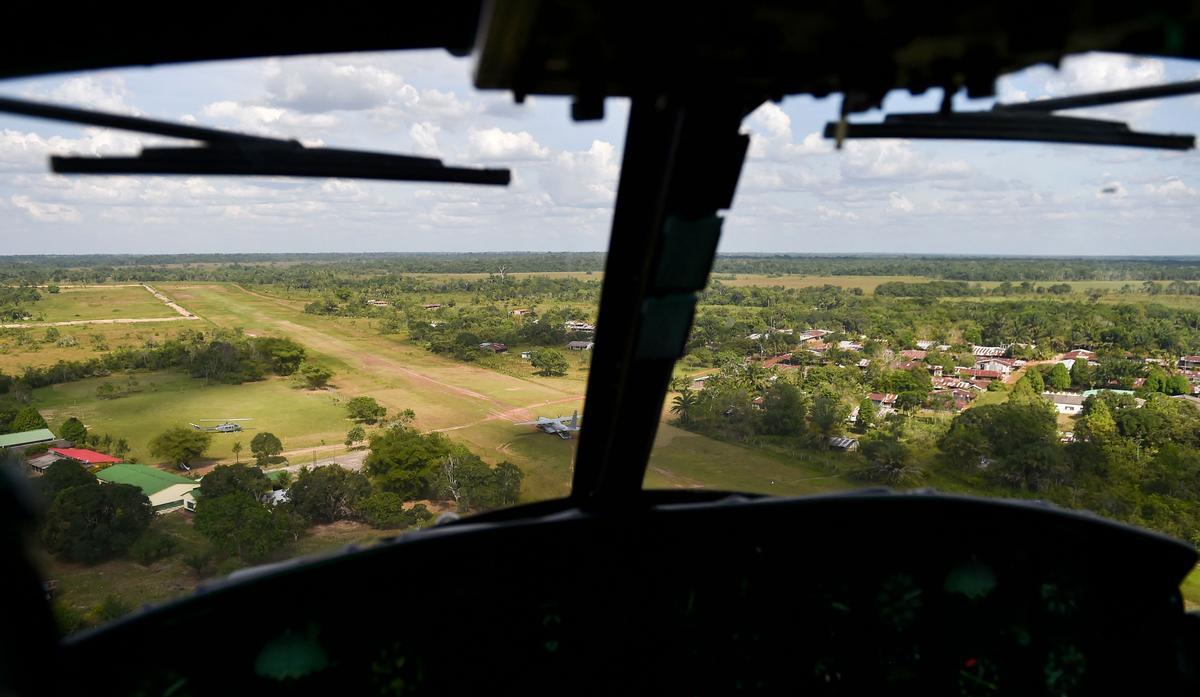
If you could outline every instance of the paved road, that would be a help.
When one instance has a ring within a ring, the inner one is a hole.
[[[295,473],[303,467],[319,467],[334,464],[338,464],[352,471],[358,471],[362,469],[368,451],[364,449],[348,452],[330,457],[319,457],[314,461],[311,457],[306,459],[299,455],[289,458],[290,464],[282,468],[274,468],[267,471],[269,472],[284,470]]]

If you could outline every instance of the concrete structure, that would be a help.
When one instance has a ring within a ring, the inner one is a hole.
[[[1052,402],[1057,412],[1061,414],[1074,415],[1080,414],[1083,408],[1084,396],[1080,394],[1065,393],[1043,392],[1042,397]]]
[[[155,513],[159,514],[183,508],[194,510],[193,491],[200,486],[199,482],[151,466],[130,464],[115,464],[97,473],[97,479],[104,483],[115,483],[136,486],[147,496]],[[192,502],[190,508],[187,504],[188,499]]]

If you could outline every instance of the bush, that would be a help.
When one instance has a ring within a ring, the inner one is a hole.
[[[118,619],[132,612],[135,608],[114,594],[110,594],[102,601],[91,608],[85,616],[89,625],[98,625]]]
[[[171,537],[155,530],[148,530],[130,547],[130,556],[140,564],[147,566],[159,560],[170,556],[175,553],[177,546],[176,541]]]

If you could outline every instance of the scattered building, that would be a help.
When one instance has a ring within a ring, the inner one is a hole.
[[[569,341],[566,346],[567,349],[577,351],[591,351],[594,347],[594,342],[590,341]]]
[[[843,451],[850,452],[857,450],[860,442],[856,439],[838,436],[828,438],[828,443],[831,448]]]
[[[902,350],[899,355],[910,361],[924,361],[927,356],[927,351],[923,350]]]
[[[932,347],[935,346],[935,342],[931,340],[919,340],[914,343],[918,349],[926,351]]]
[[[1180,357],[1178,363],[1178,367],[1185,370],[1200,370],[1200,356],[1194,355]]]
[[[390,307],[390,302],[374,299],[370,299],[366,302],[369,306],[378,307]]]
[[[426,310],[437,310],[441,308],[443,304],[437,303],[432,303],[428,304],[424,304],[423,307]]]
[[[532,351],[525,351],[521,352],[520,357],[525,360],[531,360],[532,356]]]
[[[1076,415],[1082,412],[1085,397],[1080,394],[1049,392],[1043,392],[1042,397],[1052,402],[1057,412],[1061,414]]]
[[[113,465],[97,473],[97,479],[104,483],[126,484],[138,487],[149,500],[154,513],[160,514],[183,508],[194,510],[195,505],[192,492],[201,485],[197,481],[150,466],[123,463]]]
[[[508,350],[505,344],[498,342],[484,342],[479,345],[480,350],[488,351],[495,354],[505,353]]]
[[[1097,358],[1097,354],[1091,351],[1084,349],[1075,349],[1064,354],[1059,362],[1065,363],[1070,360],[1072,366],[1075,360],[1086,360],[1089,365],[1099,365]]]
[[[528,308],[518,308],[511,311],[510,314],[513,316],[524,316],[529,314],[533,311]]]
[[[50,448],[49,452],[54,454],[63,459],[68,459],[77,462],[85,467],[90,467],[98,465],[109,465],[123,462],[123,460],[109,455],[91,450],[78,448]]]
[[[569,320],[563,323],[566,331],[577,332],[584,332],[586,333],[595,331],[595,327],[592,325],[585,322],[573,320]]]
[[[851,351],[860,351],[863,349],[863,345],[858,342],[847,340],[838,341],[838,348],[842,350]]]
[[[700,390],[704,388],[707,381],[713,377],[713,375],[700,375],[692,378],[691,385],[692,389]]]

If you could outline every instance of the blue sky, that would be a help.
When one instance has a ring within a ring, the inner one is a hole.
[[[515,183],[506,189],[425,184],[255,178],[63,177],[49,174],[46,159],[50,153],[131,154],[143,144],[169,142],[122,133],[0,115],[0,213],[5,253],[363,251],[597,250],[606,247],[628,104],[610,99],[603,122],[571,123],[566,99],[534,98],[519,106],[505,93],[475,91],[470,82],[471,62],[436,51],[255,60],[107,71],[0,82],[0,93],[300,139],[310,143],[439,156],[449,164],[511,166]],[[1200,155],[1099,147],[1001,143],[858,141],[837,152],[817,134],[837,112],[838,100],[795,97],[760,108],[744,123],[753,143],[720,249],[727,252],[1066,254],[1200,254]],[[1016,101],[1200,77],[1200,63],[1092,54],[1068,59],[1058,70],[1042,65],[999,80],[998,99]],[[1200,133],[1200,98],[1192,97],[1077,112],[1127,120],[1138,130]],[[886,112],[936,110],[940,93],[922,94],[892,93],[884,104]],[[987,108],[992,102],[959,100],[960,109]]]

